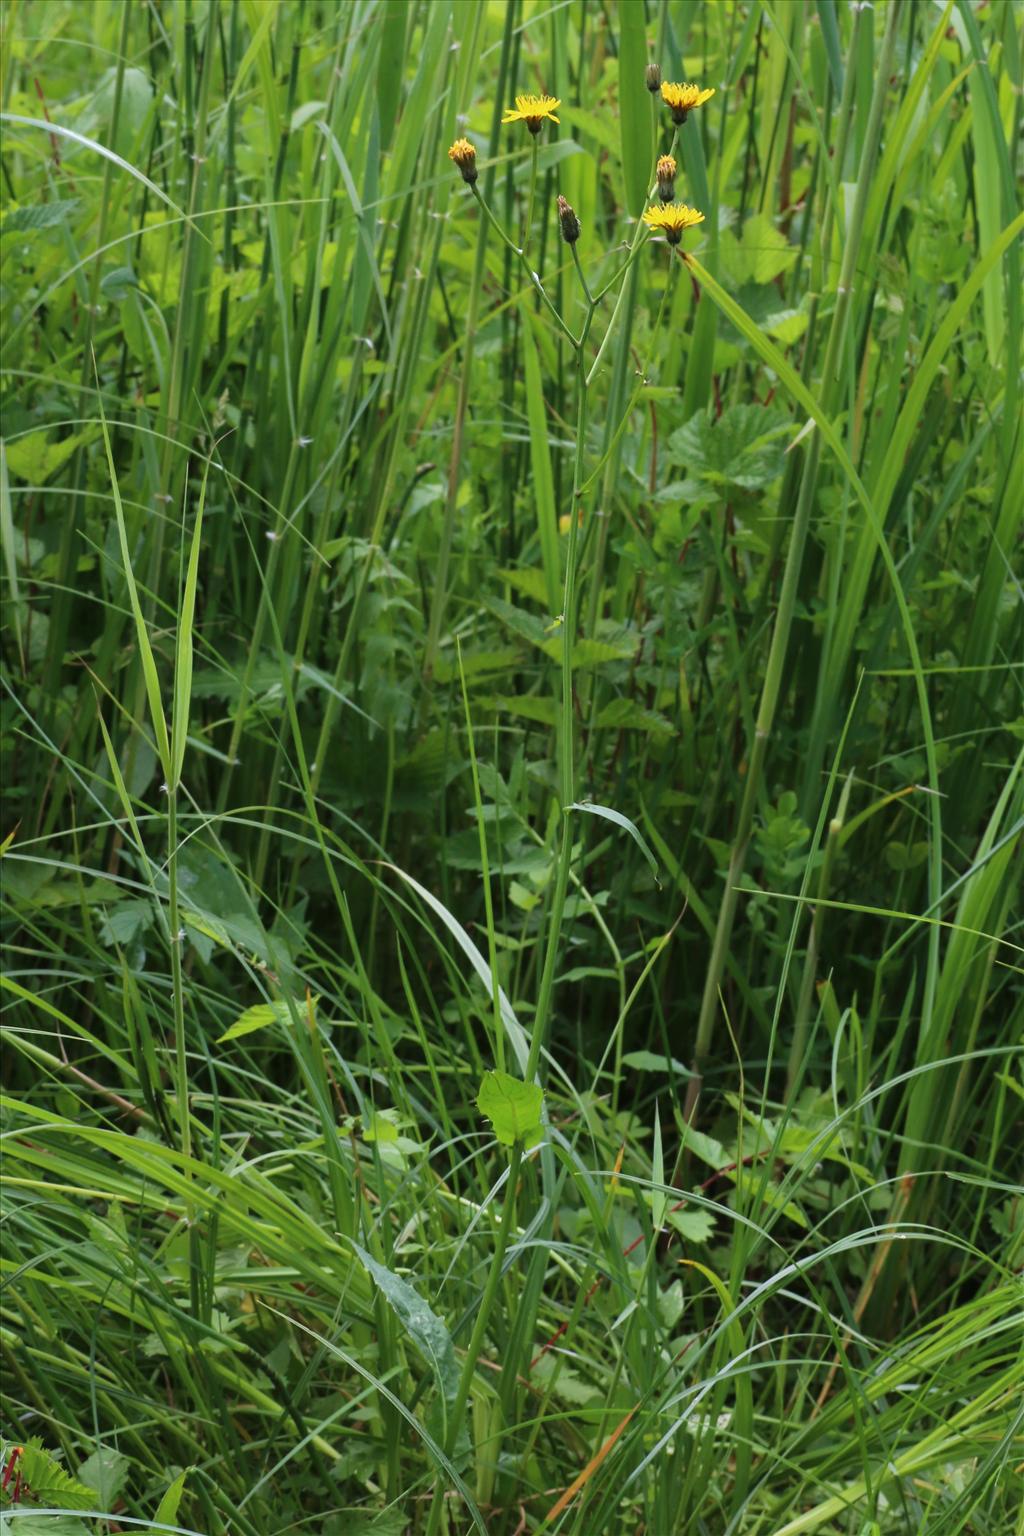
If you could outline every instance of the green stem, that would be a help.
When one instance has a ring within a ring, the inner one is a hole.
[[[829,823],[823,859],[819,875],[817,895],[805,959],[788,1065],[784,1102],[790,1105],[802,1079],[812,998],[826,910],[824,903],[827,899],[852,785],[852,776],[846,780],[835,817]]]
[[[532,138],[532,151],[530,185],[526,217],[523,232],[521,253],[524,257],[529,242],[532,226],[537,174],[539,142],[538,138],[535,134]]]
[[[572,345],[577,348],[580,343],[565,322],[544,288],[538,275],[530,266],[523,248],[516,245],[491,210],[474,183],[472,190],[479,206],[498,236],[521,263],[528,279],[542,300],[552,318]]]
[[[562,618],[561,717],[559,749],[562,828],[555,887],[552,899],[548,937],[540,983],[529,1056],[525,1076],[530,1082],[536,1075],[549,1017],[568,884],[572,849],[572,825],[568,810],[575,797],[574,780],[572,661],[575,635],[576,587],[578,555],[578,514],[583,473],[584,448],[588,401],[588,385],[585,364],[585,344],[594,314],[593,304],[586,315],[577,353],[577,415],[572,497],[571,501]]]
[[[477,1361],[482,1350],[490,1317],[501,1281],[504,1260],[515,1217],[517,1187],[522,1158],[522,1145],[517,1142],[512,1149],[501,1220],[489,1271],[474,1323],[455,1399],[448,1413],[445,1437],[445,1452],[451,1456],[468,1402]],[[439,1487],[432,1503],[427,1536],[438,1536],[444,1505],[444,1499]]]
[[[728,953],[768,743],[781,690],[809,522],[815,499],[821,444],[821,434],[815,430],[806,457],[795,514],[743,794],[698,1020],[693,1073],[687,1090],[686,1117],[693,1118],[702,1085],[702,1073],[719,1007],[719,991]],[[880,139],[901,0],[893,0],[881,52],[849,226],[820,386],[823,409],[832,416],[841,383],[839,363],[845,349],[850,306],[856,275],[860,238]]]
[[[188,1070],[185,1029],[183,980],[181,958],[182,941],[177,870],[178,849],[177,794],[176,787],[171,784],[168,788],[167,837],[168,916],[172,988],[172,1002],[175,1049],[175,1091],[181,1152],[184,1162],[183,1172],[186,1180],[190,1182],[191,1130],[188,1096]],[[190,1220],[191,1206],[186,1202],[186,1218]]]

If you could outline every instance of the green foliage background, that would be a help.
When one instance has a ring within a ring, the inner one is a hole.
[[[1021,5],[820,0],[504,0],[9,0],[3,19],[2,385],[4,1110],[3,1463],[24,1443],[23,1484],[0,1490],[0,1526],[18,1536],[80,1536],[121,1516],[153,1529],[346,1536],[875,1533],[1022,1532],[1022,778]],[[675,150],[678,196],[706,215],[676,252],[638,225],[657,155]],[[643,78],[647,62],[717,91],[677,132]],[[500,116],[518,91],[550,91],[561,107],[537,138]],[[464,134],[475,145],[481,180],[464,186],[446,152]],[[554,215],[560,192],[580,217],[579,272]]]

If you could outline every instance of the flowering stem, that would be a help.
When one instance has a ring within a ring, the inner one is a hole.
[[[626,260],[610,281],[595,295],[595,302],[599,301],[609,289],[624,276],[642,248],[642,238],[647,231],[641,216],[637,221]],[[588,386],[594,379],[612,335],[616,328],[620,309],[624,300],[626,285],[620,287],[610,322],[587,377]],[[656,180],[649,190],[645,203],[649,203],[657,188]],[[676,127],[670,147],[669,153],[674,154],[678,133]]]
[[[570,870],[573,832],[568,808],[574,799],[573,700],[572,667],[575,635],[576,585],[578,553],[578,517],[583,475],[584,448],[588,402],[588,378],[585,366],[585,345],[596,306],[591,302],[584,322],[577,353],[577,416],[572,498],[570,509],[562,620],[561,725],[559,743],[562,832],[555,887],[552,899],[548,938],[539,988],[537,1005],[525,1078],[530,1082],[536,1075],[549,1017]]]
[[[766,754],[779,698],[785,679],[785,666],[811,512],[814,505],[822,436],[817,430],[811,436],[797,500],[744,787],[702,1000],[694,1051],[693,1074],[689,1082],[684,1113],[687,1120],[693,1120],[702,1084],[702,1072],[720,1005],[719,992],[728,953]],[[820,385],[821,405],[826,416],[833,416],[842,382],[839,360],[844,353],[860,238],[879,144],[901,0],[893,1],[883,42],[853,203]],[[715,299],[717,285],[706,273],[701,273],[706,292]]]
[[[471,189],[482,211],[499,237],[520,261],[531,284],[538,293],[551,316],[573,347],[577,349],[581,346],[581,342],[566,324],[546,292],[537,273],[531,269],[524,249],[516,245],[504,229],[483,198],[475,183]]]
[[[521,244],[524,255],[528,245],[532,229],[532,224],[537,174],[539,141],[536,135],[532,137],[532,149],[530,183],[527,211]]]
[[[571,249],[579,279],[590,310],[593,311],[596,302],[591,292],[582,268],[578,252],[578,242],[574,240],[571,244]]]

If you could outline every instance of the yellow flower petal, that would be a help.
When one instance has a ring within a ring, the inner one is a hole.
[[[663,232],[670,244],[678,244],[684,230],[703,221],[705,216],[702,212],[684,204],[671,203],[660,206],[653,206],[645,211],[642,216],[644,222],[649,228]]]
[[[549,120],[559,124],[559,119],[555,114],[561,103],[559,99],[544,95],[523,94],[515,96],[516,103],[515,108],[507,108],[501,122],[504,125],[522,121],[526,123],[531,133],[538,133],[544,120]]]
[[[687,115],[715,95],[715,88],[702,88],[695,84],[663,82],[661,86],[661,94],[664,101],[670,109],[674,121],[680,124],[686,121]]]

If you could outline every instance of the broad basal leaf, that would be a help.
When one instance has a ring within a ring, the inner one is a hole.
[[[731,485],[751,490],[762,489],[782,474],[785,461],[785,441],[792,429],[790,419],[781,412],[756,405],[738,405],[727,408],[717,420],[701,411],[670,436],[669,447],[672,460],[681,464],[690,478],[724,486]]]
[[[526,1083],[504,1072],[490,1071],[484,1074],[476,1104],[483,1115],[491,1121],[495,1136],[501,1144],[511,1147],[519,1140],[529,1147],[536,1145],[542,1138],[543,1092],[539,1085]]]

